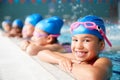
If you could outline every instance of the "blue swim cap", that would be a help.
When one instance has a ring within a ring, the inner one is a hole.
[[[4,20],[2,23],[2,25],[6,24],[10,24],[11,26],[11,21],[9,20]]]
[[[61,26],[62,27],[64,22],[63,21],[62,19],[59,18],[61,17],[55,16],[52,17],[48,19],[53,19],[57,21],[56,24],[57,26]]]
[[[41,15],[39,14],[33,14],[28,16],[27,16],[25,20],[26,23],[30,23],[31,24],[35,27],[36,24],[43,19]]]
[[[14,27],[14,25],[19,26],[17,27],[22,29],[23,28],[23,24],[22,20],[18,19],[15,19],[12,24]]]
[[[62,27],[64,22],[63,21],[60,17],[56,16],[54,16],[49,18],[48,18],[41,21],[36,25],[36,27],[50,34],[58,34],[59,36],[60,32],[60,31]]]
[[[94,35],[100,39],[103,39],[103,36],[96,30],[95,29],[91,30],[87,28],[86,28],[82,25],[81,25],[72,31],[72,35],[81,34],[90,34]],[[82,18],[78,19],[78,22],[93,22],[98,26],[105,32],[103,33],[106,33],[104,23],[102,19],[96,16],[91,15],[87,15],[89,16],[86,16]]]

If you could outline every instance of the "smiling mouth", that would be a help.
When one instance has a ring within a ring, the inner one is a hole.
[[[87,53],[88,52],[82,51],[83,52],[76,51],[75,54],[77,57],[84,57]]]

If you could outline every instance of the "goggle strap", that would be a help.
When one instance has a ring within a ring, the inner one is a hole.
[[[51,34],[50,33],[51,36],[56,37],[60,36],[60,34],[55,34],[57,35]]]
[[[110,47],[112,47],[112,44],[111,43],[106,36],[102,29],[100,31],[101,34],[104,38]]]
[[[49,35],[43,34],[38,34],[37,32],[33,32],[33,35],[36,35],[40,37],[43,36],[47,36]],[[49,34],[53,37],[57,37],[61,35],[60,34]]]
[[[40,37],[44,36],[48,36],[45,34],[38,34],[37,32],[33,32],[33,35]]]

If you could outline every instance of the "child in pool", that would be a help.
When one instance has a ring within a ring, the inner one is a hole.
[[[33,37],[31,39],[30,45],[29,43],[26,48],[27,53],[29,53],[31,55],[35,55],[41,50],[47,49],[52,51],[56,51],[63,52],[64,50],[64,48],[59,44],[58,43],[57,37],[60,35],[60,31],[62,27],[63,23],[62,19],[57,16],[53,16],[53,17],[48,18],[41,21],[37,23],[37,24],[34,31]]]
[[[23,40],[20,45],[20,47],[23,51],[24,50],[26,49],[26,45],[30,44],[29,43],[29,41],[33,35],[34,29],[37,23],[43,19],[41,15],[39,14],[34,14],[27,16],[25,20],[25,24],[22,30],[22,34]]]
[[[22,32],[23,24],[22,20],[18,19],[15,19],[12,24],[12,28],[9,34],[9,37],[22,37]]]
[[[36,24],[43,19],[41,15],[39,14],[33,14],[28,16],[27,16],[25,20],[25,23],[23,28],[22,33],[23,38],[28,39],[29,39],[33,36],[33,32]]]
[[[3,30],[3,35],[8,36],[9,33],[11,29],[11,21],[9,20],[4,20],[2,23],[2,27],[4,31]]]
[[[87,15],[89,16],[86,16],[76,22],[72,24],[70,28],[71,30],[72,37],[72,41],[71,45],[72,53],[66,54],[62,54],[58,52],[54,52],[47,50],[40,51],[37,56],[39,59],[49,63],[56,64],[58,64],[61,68],[67,72],[68,72],[73,75],[74,78],[78,80],[109,80],[111,76],[112,72],[112,65],[111,61],[107,58],[103,57],[99,57],[100,52],[104,49],[105,45],[104,39],[105,40],[106,40],[109,45],[112,46],[108,39],[107,38],[105,34],[105,28],[104,23],[102,19],[96,16],[91,15]]]

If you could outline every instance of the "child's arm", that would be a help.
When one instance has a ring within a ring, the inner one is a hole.
[[[69,72],[71,70],[72,66],[72,60],[71,62],[72,54],[71,53],[65,54],[57,52],[55,52],[48,50],[44,50],[40,51],[37,55],[38,58],[43,61],[46,62],[54,64],[58,64],[63,70]]]
[[[77,61],[73,63],[72,59],[73,60],[74,60],[72,56],[73,56],[71,53],[67,54],[57,53],[59,52],[54,52],[47,50],[42,50],[44,51],[40,51],[37,56],[40,60],[50,63],[55,64],[59,64],[62,69],[68,72],[70,72],[71,70],[71,72],[76,79],[79,80],[89,80],[87,79],[92,80],[105,80],[109,79],[111,75],[112,65],[109,59],[105,58],[101,58],[96,61],[93,65],[85,63],[86,62],[80,62],[82,63],[78,64],[79,62],[79,60],[77,64]]]
[[[65,49],[63,48],[64,47],[59,44],[49,44],[51,45],[47,45],[43,47],[44,48],[52,51],[61,52],[65,52]],[[45,49],[43,49],[43,50],[44,50]]]
[[[27,47],[26,52],[30,55],[37,55],[38,52],[42,50],[48,50],[60,52],[65,52],[64,48],[61,46],[57,44],[53,44],[49,45],[49,44],[44,46],[38,45],[33,42]]]
[[[106,58],[101,58],[97,60],[93,65],[87,64],[75,64],[74,62],[72,69],[72,73],[74,77],[78,80],[107,80],[111,77],[112,69],[112,64],[110,60]]]
[[[22,33],[20,31],[18,34],[17,32],[17,37],[22,38]]]
[[[41,50],[42,46],[34,45],[36,44],[32,43],[31,44],[30,43],[26,49],[26,51],[29,55],[33,56],[38,54],[37,53]],[[43,45],[43,47],[44,47],[44,46]]]
[[[30,42],[29,40],[23,40],[20,45],[20,48],[24,51],[26,51],[27,47],[29,46]]]
[[[43,51],[39,51],[39,53],[37,55],[38,58],[43,61],[54,64],[58,64],[62,58],[66,57],[62,55],[64,54],[58,52],[54,52],[49,50],[41,50]]]

